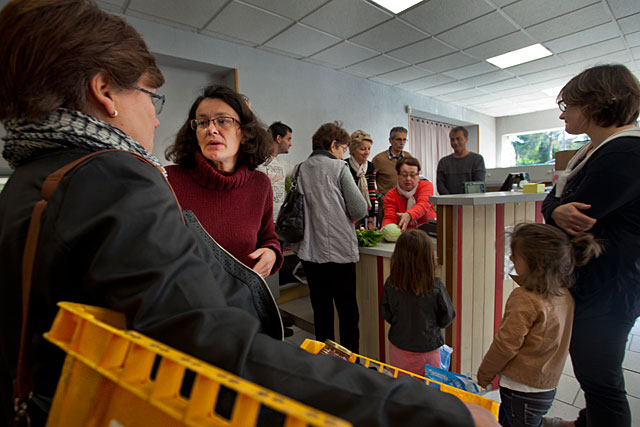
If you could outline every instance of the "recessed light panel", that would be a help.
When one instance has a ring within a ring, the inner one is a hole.
[[[370,0],[395,14],[397,14],[411,7],[416,4],[421,2],[423,0]]]
[[[540,44],[536,44],[487,59],[487,61],[503,69],[552,55],[550,51]]]

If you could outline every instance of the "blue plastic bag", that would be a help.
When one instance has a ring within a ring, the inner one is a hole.
[[[425,377],[444,384],[449,385],[468,392],[477,393],[481,390],[476,383],[469,377],[425,364]]]
[[[449,346],[445,344],[439,348],[440,352],[440,368],[446,371],[448,371],[450,366],[450,361],[453,350],[450,346]]]

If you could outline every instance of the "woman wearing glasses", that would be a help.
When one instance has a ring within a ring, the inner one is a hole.
[[[581,411],[575,423],[557,420],[548,421],[550,425],[601,426],[631,426],[631,416],[625,390],[622,366],[628,336],[640,311],[640,131],[636,125],[640,103],[640,86],[635,76],[623,65],[602,65],[586,70],[569,81],[560,91],[558,102],[567,132],[571,134],[587,134],[591,140],[576,153],[543,203],[542,209],[546,222],[557,226],[572,236],[580,232],[589,232],[602,242],[604,250],[602,255],[576,270],[576,283],[571,290],[575,300],[575,311],[570,351],[574,372],[585,394],[586,408]]]
[[[209,86],[193,103],[186,121],[179,131],[174,144],[167,148],[166,157],[177,165],[166,167],[169,180],[183,209],[192,211],[205,229],[215,241],[239,260],[264,277],[276,272],[281,266],[283,259],[272,219],[273,214],[272,189],[268,176],[254,169],[269,157],[272,143],[266,131],[241,96],[227,86]]]
[[[429,197],[433,195],[433,184],[427,180],[420,180],[419,175],[421,168],[420,163],[416,158],[410,157],[404,157],[398,160],[395,167],[398,174],[397,186],[390,190],[385,197],[384,208],[384,216],[382,224],[383,227],[388,224],[396,224],[400,227],[402,231],[415,228],[419,225],[425,223],[430,219],[437,218],[432,204],[429,201]]]

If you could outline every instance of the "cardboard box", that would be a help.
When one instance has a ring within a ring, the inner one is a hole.
[[[555,153],[555,171],[565,170],[569,161],[578,150],[566,150],[564,151],[559,151]]]

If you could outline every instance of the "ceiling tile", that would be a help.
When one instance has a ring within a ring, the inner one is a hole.
[[[545,81],[566,76],[570,77],[577,74],[576,68],[571,66],[566,66],[564,67],[556,68],[529,74],[520,76],[524,80],[530,83],[536,83]]]
[[[635,47],[631,49],[631,52],[634,59],[639,60],[640,60],[640,47]]]
[[[415,66],[410,66],[405,68],[383,74],[378,77],[392,81],[396,84],[414,80],[418,78],[425,77],[433,74],[432,72]]]
[[[640,13],[637,14],[618,20],[621,29],[624,34],[629,34],[637,31],[640,26]]]
[[[605,24],[601,25],[566,36],[545,42],[544,45],[554,53],[559,53],[564,52],[598,42],[614,38],[620,35],[616,23],[610,22]]]
[[[442,56],[454,51],[454,49],[433,38],[428,38],[428,39],[420,41],[404,47],[388,52],[389,55],[413,64]]]
[[[625,63],[631,60],[630,54],[626,49],[621,51],[612,53],[589,59],[584,60],[570,65],[575,72],[575,74],[587,68],[597,65],[605,63]]]
[[[293,23],[287,19],[261,10],[257,8],[239,3],[231,3],[212,21],[206,26],[205,30],[254,43],[259,44],[263,43]],[[241,21],[244,25],[237,25]]]
[[[113,12],[118,13],[122,13],[124,8],[125,2],[127,0],[97,0],[96,2],[99,7],[104,10]],[[6,2],[2,2],[3,5]]]
[[[362,0],[333,0],[300,21],[313,27],[343,38],[347,38],[366,30],[386,20],[389,20],[393,15],[385,12]]]
[[[372,58],[346,68],[354,71],[366,74],[370,76],[376,76],[390,71],[399,69],[407,66],[408,64],[384,55],[380,55],[380,56]]]
[[[619,19],[636,13],[640,13],[640,3],[636,0],[606,0],[612,10],[615,17]]]
[[[517,75],[522,75],[532,73],[534,72],[547,70],[565,65],[565,62],[561,60],[558,56],[549,56],[547,57],[532,61],[507,68],[506,70]]]
[[[503,90],[506,90],[519,87],[526,86],[528,83],[519,78],[513,78],[501,81],[482,86],[481,89],[488,92],[495,92]]]
[[[604,9],[602,3],[598,3],[570,13],[565,15],[559,16],[539,24],[526,28],[531,35],[542,42],[551,40],[611,21],[609,14]]]
[[[493,0],[493,3],[497,5],[495,6],[501,7],[501,8],[506,6],[510,4],[516,3],[519,0]]]
[[[637,31],[639,32],[632,33],[625,36],[626,40],[630,47],[640,46],[640,31]]]
[[[369,80],[374,81],[378,83],[384,84],[390,86],[392,86],[396,84],[394,81],[385,79],[381,77],[377,76],[378,77],[373,77],[369,78]]]
[[[418,41],[427,37],[426,35],[405,24],[397,19],[392,19],[357,36],[351,39],[351,41],[381,52],[386,52],[414,42]]]
[[[502,54],[525,47],[529,46],[537,42],[521,31],[517,31],[490,41],[465,49],[465,52],[481,59],[485,59]]]
[[[256,47],[259,49],[274,53],[281,55],[288,56],[297,59],[303,59],[303,56],[295,54],[291,52],[283,51],[279,49],[269,47],[269,46],[264,45]]]
[[[499,70],[499,68],[489,63],[485,62],[480,62],[475,64],[467,66],[444,72],[443,74],[450,77],[457,79],[463,79]]]
[[[591,45],[569,51],[559,54],[560,57],[568,63],[572,63],[579,62],[585,59],[593,58],[626,49],[626,45],[621,37],[620,37],[609,40],[592,44]]]
[[[476,96],[463,99],[456,101],[456,104],[463,105],[469,105],[480,104],[480,103],[492,101],[497,99],[494,95],[490,94],[486,94],[484,95]]]
[[[463,49],[515,32],[517,29],[513,24],[497,12],[494,12],[483,16],[438,35],[438,38],[458,48]]]
[[[347,68],[345,68],[340,70],[341,71],[354,75],[358,77],[368,78],[373,76]]]
[[[417,79],[409,82],[398,85],[397,87],[410,90],[418,90],[427,88],[447,83],[453,81],[454,79],[441,75],[437,74],[430,76],[426,77]]]
[[[401,18],[431,34],[438,34],[451,28],[476,18],[493,10],[493,8],[483,1],[455,0],[430,0],[404,13],[400,14]]]
[[[242,0],[246,3],[249,3],[277,14],[281,15],[297,21],[326,2],[326,0],[279,0],[275,1],[271,0]]]
[[[519,96],[536,92],[539,90],[530,86],[521,86],[523,87],[514,88],[506,90],[493,92],[494,99],[504,99],[516,96]]]
[[[339,42],[340,38],[324,33],[301,24],[296,24],[282,33],[281,33],[264,45],[266,46],[293,53],[304,57],[312,55],[317,52]]]
[[[456,92],[446,95],[449,101],[455,101],[462,100],[477,96],[486,95],[487,92],[478,89],[472,88],[474,89],[468,89]]]
[[[428,96],[435,96],[463,90],[471,88],[470,86],[464,83],[460,82],[453,82],[439,86],[421,90],[418,93]]]
[[[476,59],[462,53],[455,53],[446,56],[416,64],[422,67],[435,72],[441,72],[480,62]]]
[[[312,59],[328,63],[338,68],[345,67],[375,56],[379,55],[379,53],[364,47],[346,41],[331,47],[312,56]]]
[[[512,73],[502,70],[495,71],[466,79],[462,81],[472,86],[476,86],[476,87],[508,79],[514,77]]]
[[[527,27],[579,9],[592,4],[602,2],[599,0],[564,0],[560,1],[554,0],[522,0],[503,8],[503,11],[519,24],[524,27]]]
[[[156,0],[152,2],[145,0],[131,0],[127,14],[136,15],[129,12],[139,12],[146,15],[164,19],[165,20],[181,24],[191,28],[201,28],[214,16],[218,13],[227,2],[224,0],[196,0],[183,3],[170,0]]]

